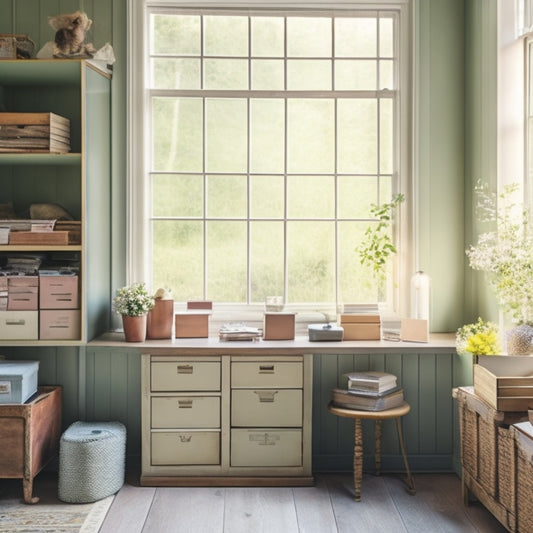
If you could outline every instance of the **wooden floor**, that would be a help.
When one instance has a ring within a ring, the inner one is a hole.
[[[477,501],[466,507],[462,504],[461,483],[455,474],[415,474],[417,493],[414,497],[407,493],[402,478],[392,475],[364,475],[361,502],[354,502],[351,474],[317,475],[315,486],[294,488],[162,488],[140,487],[135,479],[128,480],[116,496],[99,533],[260,533],[345,533],[399,533],[403,532],[422,533],[456,532],[505,533],[505,528]]]

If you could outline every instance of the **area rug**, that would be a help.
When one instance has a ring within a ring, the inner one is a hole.
[[[34,490],[34,494],[40,497],[40,502],[31,505],[23,504],[21,496],[21,481],[15,494],[11,481],[8,491],[4,480],[0,480],[3,486],[0,490],[0,533],[94,533],[98,532],[114,499],[114,495],[93,503],[83,504],[71,504],[62,502],[56,498],[57,491],[54,486],[51,491],[39,486],[40,490]]]

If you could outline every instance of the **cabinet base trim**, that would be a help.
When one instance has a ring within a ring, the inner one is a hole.
[[[233,487],[237,486],[244,487],[264,487],[287,486],[314,486],[314,476],[272,476],[257,477],[235,476],[141,476],[140,481],[140,486],[169,487],[204,487],[202,486]]]

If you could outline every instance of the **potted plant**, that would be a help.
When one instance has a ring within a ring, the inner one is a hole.
[[[116,295],[113,299],[113,307],[116,313],[122,316],[123,325],[126,341],[131,342],[142,342],[146,339],[147,319],[147,314],[154,306],[154,298],[148,294],[144,283],[136,283],[116,290]]]
[[[466,251],[471,268],[485,272],[489,285],[493,291],[504,314],[519,326],[506,333],[508,353],[516,355],[529,353],[533,336],[533,267],[533,235],[530,229],[528,211],[512,201],[512,197],[519,187],[515,184],[506,186],[500,196],[490,195],[485,184],[478,184],[476,191],[478,198],[479,216],[480,220],[491,221],[495,226],[493,230],[480,235],[477,243]]]

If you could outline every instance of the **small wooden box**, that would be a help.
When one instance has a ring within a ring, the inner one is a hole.
[[[177,313],[175,316],[175,338],[208,338],[209,318],[209,313]]]
[[[273,312],[264,314],[264,325],[263,340],[291,340],[295,338],[295,313],[287,313]]]
[[[476,394],[482,398],[495,409],[502,411],[522,411],[527,412],[529,408],[533,408],[533,356],[478,356],[478,363],[474,365],[474,389]]]
[[[342,314],[341,317],[340,324],[344,330],[344,340],[380,340],[381,336],[381,330],[380,315],[374,314]]]
[[[9,245],[52,245],[65,246],[69,244],[69,231],[50,231],[46,232],[28,231],[11,231],[9,235]]]
[[[70,120],[54,113],[0,113],[0,153],[29,153],[33,152],[50,153],[66,153],[70,151]]]

